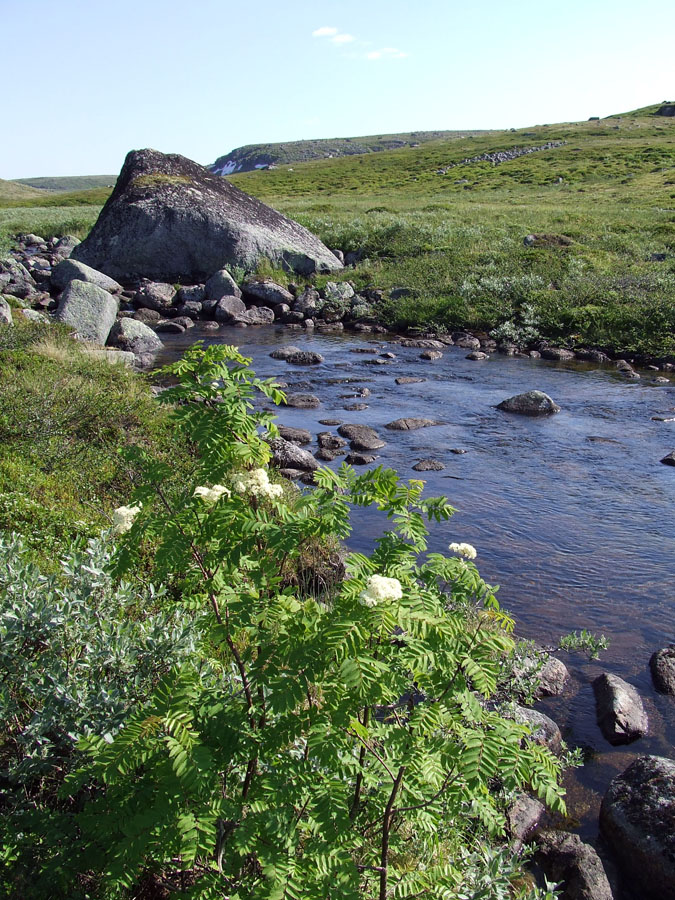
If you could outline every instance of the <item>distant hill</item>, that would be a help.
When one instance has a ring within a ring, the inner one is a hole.
[[[17,201],[34,199],[47,196],[45,191],[39,190],[17,182],[0,179],[0,201]]]
[[[649,116],[671,117],[675,116],[675,101],[664,101],[661,103],[655,104],[627,112],[615,114],[607,117],[608,119],[629,117],[638,118]]]
[[[276,143],[246,145],[218,158],[209,168],[217,174],[228,175],[237,172],[244,172],[319,159],[325,159],[387,151],[404,148],[416,147],[424,143],[441,139],[464,138],[485,133],[482,131],[419,131],[415,132],[360,137],[323,139]]]
[[[98,188],[112,187],[116,183],[117,175],[91,175],[89,176],[37,177],[31,178],[15,179],[12,183],[24,185],[42,190],[57,192],[68,192],[81,191]]]

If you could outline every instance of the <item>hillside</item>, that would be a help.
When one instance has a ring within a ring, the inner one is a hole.
[[[9,181],[0,179],[0,204],[4,201],[16,201],[29,200],[46,196],[45,192],[14,181]]]
[[[308,161],[315,159],[329,159],[347,156],[368,154],[405,148],[414,148],[427,142],[440,139],[450,140],[482,133],[478,131],[420,131],[416,132],[359,137],[307,140],[291,142],[247,145],[236,149],[225,155],[218,158],[209,168],[218,174],[225,175]]]
[[[117,175],[91,175],[87,176],[68,176],[40,177],[16,179],[12,183],[24,185],[34,188],[55,192],[70,192],[81,191],[99,188],[113,187],[116,181]]]

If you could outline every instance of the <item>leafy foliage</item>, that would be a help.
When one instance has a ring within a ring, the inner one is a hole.
[[[66,778],[60,793],[68,838],[39,861],[43,877],[52,869],[61,873],[64,895],[88,873],[90,897],[136,896],[149,890],[186,898],[410,898],[422,894],[451,898],[487,896],[497,858],[476,851],[481,838],[504,830],[504,800],[517,788],[530,787],[554,809],[563,809],[558,760],[528,738],[528,728],[511,720],[490,698],[495,692],[500,660],[513,646],[511,621],[471,562],[427,553],[427,521],[446,521],[453,511],[445,498],[424,498],[420,481],[403,482],[391,471],[319,470],[315,489],[305,494],[237,492],[237,472],[264,466],[270,454],[262,435],[275,430],[268,413],[254,411],[256,392],[278,402],[282,396],[271,382],[256,379],[234,347],[195,348],[167,370],[178,382],[161,397],[173,405],[175,426],[189,435],[199,451],[196,471],[178,495],[163,491],[166,464],[144,457],[145,479],[130,499],[141,509],[118,546],[116,574],[134,572],[140,548],[148,544],[156,550],[156,573],[180,577],[184,592],[178,601],[158,598],[178,617],[194,621],[198,642],[187,656],[176,634],[158,654],[165,672],[146,701],[140,697],[116,731],[106,715],[82,728],[78,751],[86,760]],[[347,579],[317,597],[287,583],[285,567],[319,538],[348,535],[350,506],[376,505],[391,521],[370,557],[353,553],[346,558]],[[361,595],[374,574],[401,588],[366,606]],[[195,488],[214,483],[230,488],[208,503]],[[499,880],[505,898],[507,877],[503,866]]]

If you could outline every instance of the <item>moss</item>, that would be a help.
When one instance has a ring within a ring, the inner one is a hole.
[[[132,183],[132,187],[153,187],[167,184],[193,184],[191,177],[180,175],[170,175],[162,173],[154,173],[140,176],[134,179]]]

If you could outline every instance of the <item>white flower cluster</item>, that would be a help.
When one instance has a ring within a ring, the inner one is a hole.
[[[471,544],[465,543],[450,543],[448,548],[450,551],[468,559],[475,559],[477,555],[476,549]]]
[[[283,493],[283,485],[270,483],[266,470],[261,468],[249,471],[240,473],[234,476],[232,481],[232,485],[235,491],[240,494],[249,494],[256,497],[275,498],[281,497]]]
[[[232,495],[230,491],[227,487],[217,484],[211,488],[200,486],[196,487],[192,496],[201,498],[205,504],[210,506],[215,504],[219,500],[221,496],[225,495],[228,497]]]
[[[114,510],[112,517],[113,521],[113,530],[119,534],[125,533],[131,529],[134,519],[141,509],[141,504],[132,507],[122,506]]]
[[[400,599],[402,596],[402,586],[398,579],[377,575],[373,575],[368,578],[366,589],[360,593],[359,602],[369,608],[375,607],[378,603]]]

